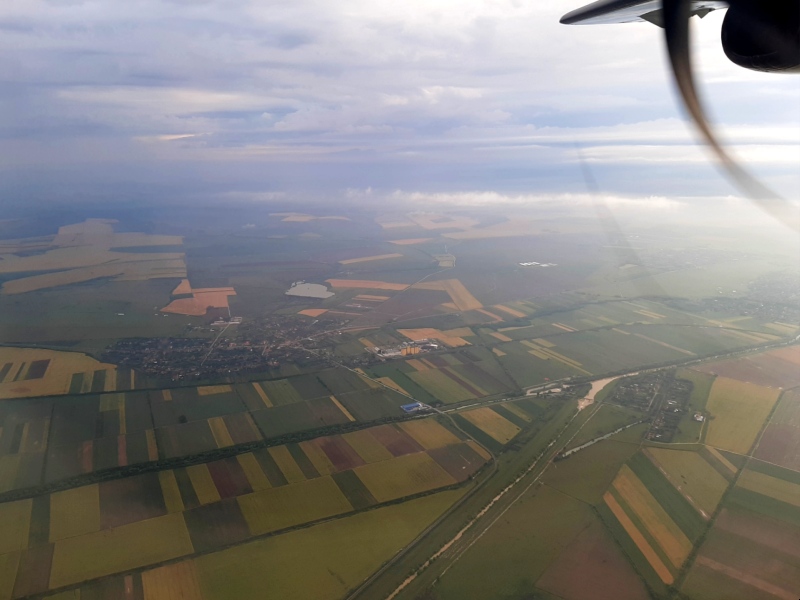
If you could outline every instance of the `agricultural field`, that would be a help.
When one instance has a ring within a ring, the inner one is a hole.
[[[429,590],[412,586],[396,600],[643,599],[679,591],[692,600],[783,597],[797,589],[798,492],[800,460],[800,346],[704,364],[688,360],[786,341],[797,332],[798,310],[785,270],[796,263],[796,254],[764,251],[717,228],[678,248],[676,231],[647,223],[628,237],[635,250],[610,245],[605,230],[582,217],[478,209],[375,215],[368,209],[322,214],[311,208],[240,207],[207,213],[165,207],[117,222],[58,216],[39,229],[26,222],[0,222],[0,342],[16,345],[0,350],[0,598],[52,597],[58,600],[189,598],[208,600],[260,597],[336,600],[367,578],[472,487],[472,478],[491,474],[486,483],[398,565],[476,514],[543,450],[576,408],[569,391],[653,366],[678,365],[675,382],[688,399],[671,445],[642,440],[656,425],[646,422],[542,467],[541,476],[513,503],[507,498],[486,515],[492,526],[455,544],[422,580],[437,583]],[[160,378],[92,360],[123,338],[148,338],[143,364],[161,365],[161,349],[213,343],[236,357],[263,356],[264,371],[222,371],[208,378],[191,365]],[[594,388],[553,452],[562,452],[647,416],[635,410],[604,403],[608,392]],[[284,293],[299,281],[331,289],[328,298],[291,297]],[[444,418],[405,414],[399,406],[417,400],[449,412]],[[524,395],[527,388],[547,383],[568,389],[562,394]],[[424,338],[438,345],[423,349],[403,344]],[[66,368],[62,354],[91,362]],[[62,350],[22,350],[23,343]]]
[[[676,371],[676,378],[691,382],[692,390],[687,408],[679,423],[672,442],[679,443],[699,442],[706,424],[695,420],[694,414],[704,414],[707,402],[715,377],[707,373],[683,368]]]
[[[281,380],[145,391],[134,391],[25,400],[8,400],[0,403],[0,493],[61,481],[108,469],[121,468],[154,461],[179,459],[304,432],[403,415],[400,408],[408,399],[385,388],[374,388],[362,378],[348,372],[321,371],[317,377],[303,376]]]
[[[447,487],[467,480],[486,463],[490,456],[472,441],[464,442],[432,418],[399,426],[384,425],[345,435],[319,438],[306,442],[266,448],[220,460],[82,486],[26,500],[0,504],[0,524],[5,525],[0,554],[22,551],[14,597],[45,591],[184,556],[213,551],[254,538]]]
[[[558,570],[548,572],[556,559],[561,556],[579,535],[592,525],[594,518],[589,506],[548,486],[543,486],[529,491],[504,514],[504,518],[498,521],[473,545],[468,547],[437,582],[433,588],[442,600],[466,598],[519,598],[536,591],[536,581],[545,576],[549,587],[566,585]],[[626,580],[630,574],[629,568],[615,555],[614,562]],[[593,581],[614,579],[615,572],[605,574],[595,572]],[[617,550],[609,544],[604,552],[614,555]]]
[[[778,405],[758,443],[754,456],[762,460],[796,471],[800,471],[800,391],[792,390],[783,393],[778,401]]]
[[[683,488],[691,488],[693,493],[707,502],[716,494],[721,497],[728,482],[719,477],[715,488],[696,482],[675,481],[675,461],[671,461],[673,479],[668,478],[670,473],[646,454],[637,453],[620,471],[603,497],[600,513],[616,538],[629,555],[637,569],[652,588],[663,590],[675,582],[695,544],[705,530],[708,513],[701,512],[698,502],[685,492]],[[706,473],[706,469],[690,473],[685,461],[679,464],[687,475]],[[697,461],[692,461],[690,465],[697,469]],[[671,462],[662,455],[663,462]]]
[[[93,358],[81,353],[32,348],[22,348],[0,347],[0,399],[55,395],[75,393],[99,392],[132,389],[131,370],[122,369],[119,377],[116,365],[102,363]]]
[[[446,492],[399,505],[367,512],[307,529],[260,541],[196,559],[196,567],[204,600],[256,597],[264,590],[264,566],[268,566],[269,577],[267,583],[271,591],[283,598],[339,598],[346,590],[362,580],[384,561],[407,543],[416,534],[458,498],[461,492]],[[308,565],[300,569],[295,558],[302,554]],[[378,528],[381,532],[380,536],[371,535]]]
[[[0,275],[17,275],[3,283],[1,293],[9,295],[26,293],[103,278],[111,278],[119,280],[143,280],[155,278],[174,278],[187,276],[183,252],[157,252],[159,246],[181,246],[183,241],[180,236],[151,236],[144,234],[118,234],[114,232],[115,221],[99,219],[89,219],[84,222],[60,227],[56,235],[33,244],[28,240],[5,241],[0,249]],[[153,247],[153,252],[125,252],[132,247],[145,247]]]
[[[624,426],[642,419],[642,413],[619,406],[605,405],[600,404],[578,434],[570,441],[569,447],[573,448],[616,430]]]
[[[725,474],[718,471],[706,460],[700,452],[684,450],[674,450],[652,447],[645,450],[645,454],[652,459],[659,469],[670,481],[706,518],[713,514],[720,502],[725,491],[730,483]]]
[[[717,376],[711,389],[706,408],[709,415],[709,422],[705,440],[709,445],[741,454],[748,454],[780,394],[780,389],[765,387],[720,376]]]
[[[793,598],[800,587],[800,571],[796,568],[800,555],[800,480],[798,473],[752,460],[749,466],[743,473],[732,493],[726,498],[725,505],[701,547],[681,589],[691,599],[751,598],[759,600]]]
[[[180,314],[190,316],[203,316],[211,308],[220,308],[229,309],[229,297],[237,295],[233,287],[214,288],[192,288],[188,279],[184,279],[172,292],[173,300],[167,305],[160,312]]]
[[[694,369],[700,371],[746,383],[768,387],[785,389],[800,386],[800,346],[795,345],[768,352],[753,355],[728,361],[714,362]]]

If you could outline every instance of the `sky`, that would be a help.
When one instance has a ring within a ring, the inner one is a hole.
[[[679,199],[710,203],[739,195],[713,165],[688,124],[674,94],[665,59],[660,29],[650,24],[563,26],[558,17],[582,4],[581,0],[206,0],[3,0],[0,4],[0,195],[18,201],[153,198],[160,200],[267,201],[298,198],[331,202],[345,200],[485,204],[586,196],[588,187],[581,173],[579,153],[590,168],[601,192],[622,202],[642,200],[656,206]],[[748,72],[726,61],[718,38],[724,12],[719,11],[693,23],[697,64],[706,102],[722,136],[755,174],[788,197],[800,196],[800,77]]]

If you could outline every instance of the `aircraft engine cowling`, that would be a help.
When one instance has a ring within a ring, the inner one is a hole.
[[[800,72],[800,0],[736,0],[731,2],[723,22],[721,35],[724,52],[733,63],[748,69],[769,72]]]

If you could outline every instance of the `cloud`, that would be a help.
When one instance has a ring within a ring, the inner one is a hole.
[[[614,193],[646,192],[667,197],[687,195],[700,188],[717,196],[729,188],[712,170],[679,111],[665,66],[660,29],[644,24],[586,27],[561,26],[557,18],[582,2],[418,0],[276,0],[267,4],[254,0],[134,0],[123,2],[29,0],[0,3],[0,179],[17,190],[52,179],[66,167],[75,186],[90,189],[99,178],[121,177],[135,167],[139,176],[166,185],[204,190],[209,180],[232,191],[276,187],[330,194],[351,188],[486,189],[505,194],[573,191],[576,174],[576,144]],[[702,87],[720,130],[740,155],[764,167],[783,190],[800,188],[800,176],[792,162],[800,129],[795,80],[744,71],[728,63],[719,46],[720,14],[713,14],[695,25]],[[635,167],[636,179],[619,175]],[[675,169],[669,178],[658,169]]]

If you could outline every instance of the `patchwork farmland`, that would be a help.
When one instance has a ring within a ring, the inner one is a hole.
[[[13,598],[37,594],[196,553],[212,552],[262,536],[463,483],[485,465],[490,456],[472,441],[463,441],[432,418],[397,426],[384,425],[359,431],[358,435],[324,437],[297,444],[271,447],[221,460],[108,481],[0,505],[0,520],[5,533],[0,552],[18,552],[18,572],[9,574],[14,583]]]

